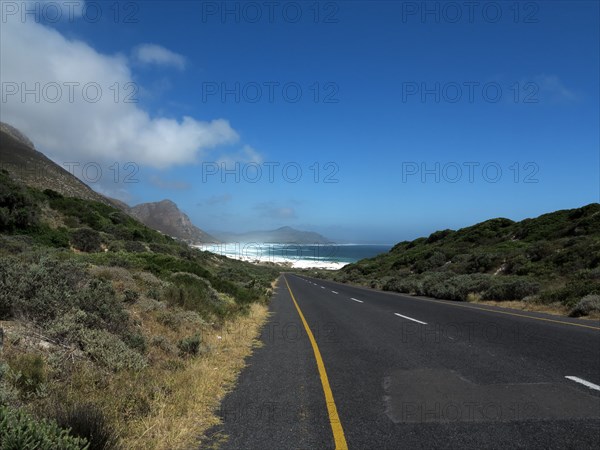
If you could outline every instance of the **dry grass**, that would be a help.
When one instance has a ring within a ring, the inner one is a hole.
[[[555,315],[568,316],[570,309],[559,303],[543,304],[516,300],[514,301],[504,301],[482,300],[470,300],[470,303],[495,306],[533,312],[541,312]]]
[[[49,409],[56,400],[60,404],[91,404],[102,410],[124,449],[164,450],[198,448],[203,434],[211,427],[219,423],[218,408],[225,394],[233,388],[247,357],[259,343],[258,339],[261,328],[268,318],[268,309],[265,305],[253,304],[248,314],[231,320],[219,328],[203,323],[199,317],[180,310],[170,312],[184,314],[181,323],[176,327],[161,324],[156,318],[166,309],[143,311],[133,308],[132,313],[140,318],[143,323],[142,329],[148,341],[148,368],[138,372],[124,371],[116,373],[104,372],[88,361],[75,361],[60,374],[60,379],[53,380],[50,397],[44,400]],[[202,339],[200,355],[193,357],[182,357],[176,345],[179,340],[199,333]],[[162,345],[152,345],[154,338],[160,338]]]
[[[171,371],[157,368],[150,370],[161,372],[153,374],[152,378],[160,381],[161,386],[150,403],[150,413],[140,419],[129,421],[121,432],[124,447],[134,449],[170,449],[197,448],[199,436],[211,427],[219,423],[219,419],[215,412],[224,396],[233,386],[245,362],[245,358],[250,355],[261,328],[268,316],[267,307],[263,305],[253,304],[249,315],[237,318],[221,330],[205,331],[202,336],[203,344],[210,349],[203,356],[188,360],[180,370]]]

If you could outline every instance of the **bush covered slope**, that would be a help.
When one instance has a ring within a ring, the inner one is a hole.
[[[0,171],[0,325],[5,333],[0,362],[0,407],[25,409],[41,421],[49,420],[73,431],[75,437],[68,442],[89,442],[91,448],[114,448],[131,421],[143,421],[158,404],[168,403],[169,394],[159,390],[175,383],[177,373],[187,373],[195,360],[213,352],[202,336],[222,330],[229,322],[246,315],[255,303],[265,302],[278,271],[273,267],[253,265],[197,250],[145,226],[119,210],[100,202],[64,196],[52,190],[41,191],[21,184],[4,171]],[[2,418],[3,433],[15,437],[22,420]]]
[[[523,300],[545,303],[560,302],[563,306],[574,307],[585,295],[600,295],[600,204],[591,204],[581,208],[554,212],[519,222],[498,218],[456,231],[450,230],[437,231],[428,237],[399,243],[387,253],[346,266],[333,276],[338,281],[351,282],[398,292],[462,301],[470,299],[499,300]]]

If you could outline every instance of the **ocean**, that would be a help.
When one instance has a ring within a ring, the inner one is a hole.
[[[296,268],[311,268],[338,269],[348,264],[366,258],[372,257],[390,250],[391,245],[336,244],[288,244],[258,243],[230,243],[198,245],[197,248],[233,258],[253,262],[270,262],[284,264]]]

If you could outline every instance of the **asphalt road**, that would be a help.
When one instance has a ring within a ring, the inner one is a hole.
[[[320,449],[343,448],[357,449],[470,448],[600,448],[600,322],[393,294],[289,274],[280,278],[271,305],[272,316],[260,336],[263,343],[248,360],[235,390],[225,398],[220,412],[225,424],[210,431],[210,441],[202,446],[229,449]],[[304,320],[312,332],[307,333]]]

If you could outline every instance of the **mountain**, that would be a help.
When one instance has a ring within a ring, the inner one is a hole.
[[[26,185],[40,190],[51,189],[65,196],[80,198],[80,199],[97,201],[122,210],[126,210],[127,206],[121,202],[104,196],[96,192],[68,171],[52,161],[36,149],[31,140],[15,128],[0,121],[0,168],[7,170],[12,178]]]
[[[288,244],[329,244],[334,243],[329,239],[318,233],[314,232],[297,230],[290,227],[286,226],[274,230],[266,231],[255,231],[244,233],[220,233],[216,235],[224,242],[262,242]]]
[[[170,236],[183,240],[189,243],[216,243],[220,241],[195,226],[186,214],[179,210],[176,204],[170,200],[166,199],[159,202],[146,203],[140,204],[129,209],[130,214],[141,222],[150,227]]]
[[[458,230],[441,230],[415,240],[400,242],[387,253],[346,266],[332,276],[338,281],[355,283],[388,290],[451,300],[524,300],[534,303],[561,305],[565,308],[572,308],[586,296],[593,296],[600,309],[600,204],[593,203],[580,208],[557,211],[517,222],[504,218],[496,218]]]

